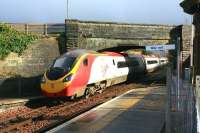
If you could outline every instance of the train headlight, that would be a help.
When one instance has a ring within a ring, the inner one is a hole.
[[[44,75],[41,79],[41,83],[45,83],[46,81],[45,77]]]
[[[73,75],[71,73],[70,75],[64,78],[63,82],[67,82],[71,80]]]

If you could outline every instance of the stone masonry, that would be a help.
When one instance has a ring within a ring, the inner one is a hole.
[[[156,44],[165,44],[176,43],[177,36],[181,38],[181,45],[183,56],[183,61],[185,61],[189,58],[190,50],[189,51],[190,44],[191,38],[190,40],[191,34],[191,26],[187,25],[176,26],[174,25],[155,25],[133,24],[117,23],[103,22],[85,21],[71,20],[67,20],[66,23],[67,35],[66,33],[67,41],[67,49],[80,48],[88,49],[99,50],[112,47],[123,46],[142,46]],[[190,63],[185,63],[188,64]]]

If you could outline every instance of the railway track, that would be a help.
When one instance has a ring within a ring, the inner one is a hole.
[[[75,102],[69,101],[65,101],[64,103],[53,106],[46,106],[40,107],[12,117],[2,120],[0,120],[0,132],[6,133],[7,132],[43,132],[48,130],[66,121],[71,119],[76,116],[84,112],[89,110],[94,107],[107,101],[131,89],[134,87],[135,88],[142,87],[139,85],[135,84],[131,84],[125,85],[127,84],[124,84],[116,86],[109,88],[101,94],[95,95],[88,99],[80,99]]]
[[[71,101],[63,100],[60,102],[56,103],[56,104],[47,100],[47,103],[46,101],[40,105],[38,106],[34,106],[31,110],[31,108],[23,112],[18,112],[18,114],[5,117],[0,117],[0,132],[4,133],[17,132],[43,132],[48,130],[75,117],[80,114],[89,110],[94,107],[103,103],[117,96],[122,94],[127,91],[136,88],[143,88],[148,86],[148,87],[155,81],[147,80],[143,82],[145,83],[126,83],[111,87],[106,89],[103,93],[93,96],[88,99],[79,99],[75,101]]]

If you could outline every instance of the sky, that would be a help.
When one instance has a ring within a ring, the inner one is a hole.
[[[89,20],[96,21],[122,22],[126,23],[147,24],[176,24],[174,25],[183,24],[191,24],[191,16],[185,14],[179,4],[183,0],[69,0],[69,9],[68,11],[70,19]],[[15,23],[64,23],[64,19],[67,18],[67,0],[0,0],[0,22]]]

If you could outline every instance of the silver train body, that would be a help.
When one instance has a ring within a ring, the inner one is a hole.
[[[128,57],[130,57],[136,65],[135,66],[132,71],[134,71],[134,73],[143,73],[152,72],[165,65],[168,63],[168,58],[164,57],[154,57],[138,55],[128,55]]]

